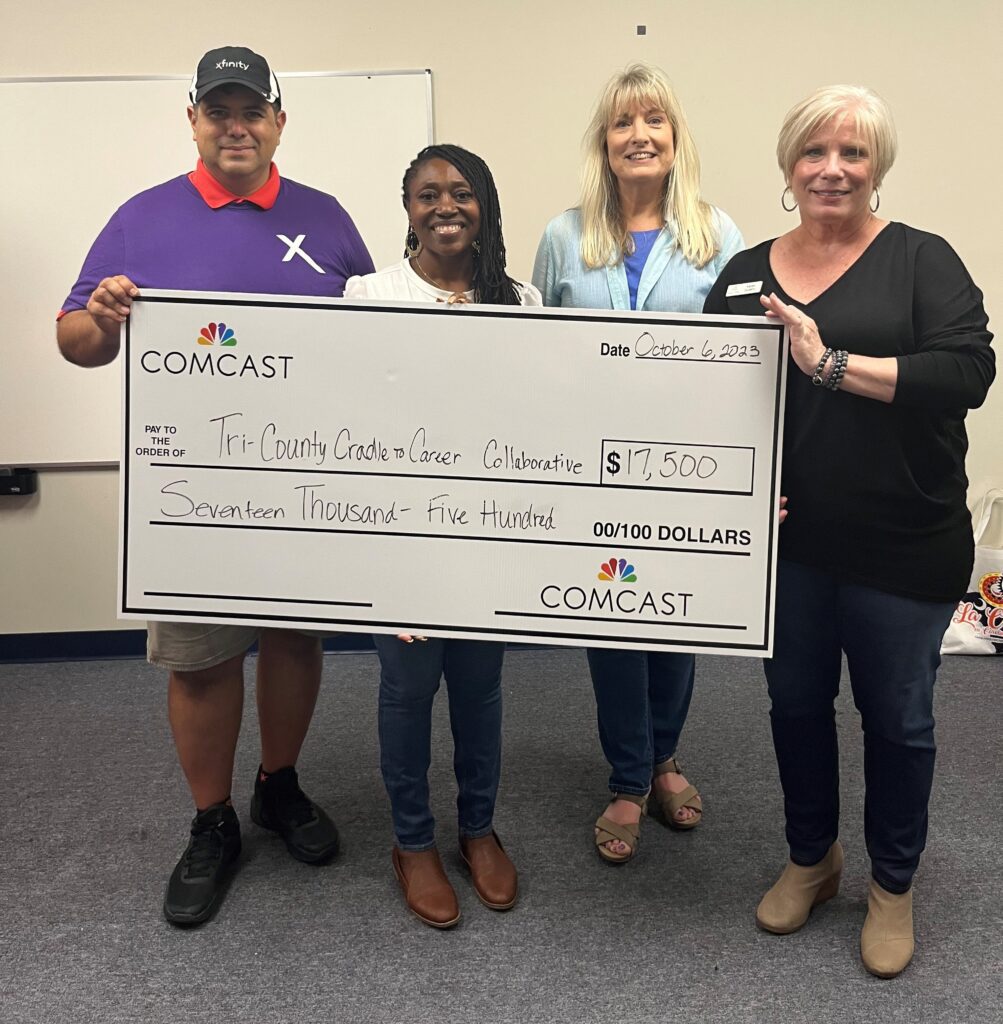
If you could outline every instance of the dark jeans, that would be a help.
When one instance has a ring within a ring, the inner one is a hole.
[[[838,755],[834,702],[839,686],[842,652],[846,654],[853,697],[861,718],[864,737],[865,837],[874,879],[890,893],[907,892],[925,846],[935,756],[933,694],[941,641],[956,605],[915,600],[855,584],[841,583],[826,573],[782,560],[778,564],[776,624],[773,658],[763,661],[770,695],[772,731],[785,802],[786,832],[792,861],[805,867],[821,860],[838,835],[839,799]]]
[[[596,701],[599,735],[604,754],[611,767],[610,791],[640,795],[647,793],[651,785],[653,766],[673,757],[687,715],[693,688],[695,660],[691,654],[604,649],[588,649],[587,653]]]
[[[455,639],[429,639],[425,642],[404,643],[391,635],[374,635],[374,642],[380,658],[379,725],[382,776],[388,793],[397,843],[402,850],[419,851],[435,846],[434,818],[430,809],[427,773],[431,756],[431,708],[442,677],[446,679],[451,727],[454,743],[454,770],[458,785],[457,809],[460,835],[470,838],[490,834],[500,773],[502,705],[500,680],[504,651],[503,643]]]

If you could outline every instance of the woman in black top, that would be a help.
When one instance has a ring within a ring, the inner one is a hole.
[[[864,732],[865,832],[871,867],[868,914],[861,937],[861,954],[868,971],[886,978],[901,972],[913,955],[911,882],[924,846],[935,753],[932,699],[941,638],[972,571],[973,544],[967,500],[965,412],[982,404],[994,376],[994,360],[981,293],[950,246],[940,237],[876,217],[880,186],[895,157],[896,139],[886,103],[864,87],[835,86],[819,90],[788,112],[778,143],[778,159],[787,184],[781,201],[801,219],[793,231],[732,258],[703,307],[712,313],[766,313],[783,321],[790,333],[782,489],[791,515],[781,531],[774,657],[766,662],[773,735],[784,794],[790,861],[757,910],[759,926],[774,933],[794,932],[805,923],[812,907],[837,892],[843,861],[838,835],[838,758],[834,710],[844,652]]]

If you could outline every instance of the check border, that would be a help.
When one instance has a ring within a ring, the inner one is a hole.
[[[400,307],[342,300],[337,302],[268,296],[139,295],[133,302],[227,306],[299,309],[326,309],[334,312],[359,310],[393,314],[529,320],[558,319],[567,322],[623,322],[623,316],[600,311],[536,310],[532,307],[520,307],[518,312],[464,305],[436,305]],[[240,613],[132,606],[126,601],[129,551],[129,490],[134,454],[129,442],[132,410],[129,384],[132,370],[131,317],[123,325],[124,386],[123,391],[123,449],[122,553],[120,561],[120,614],[200,619],[209,614],[214,619],[247,619]],[[410,622],[410,628],[427,631],[445,631],[451,634],[489,634],[546,640],[579,641],[585,646],[596,640],[623,643],[623,636],[561,631],[458,626],[432,622]],[[308,623],[341,628],[356,625],[365,633],[375,626],[399,626],[396,622],[305,615],[255,614],[253,618],[271,623]],[[770,492],[776,494],[785,361],[778,357],[773,385],[773,432],[770,456]],[[774,600],[774,561],[768,558],[762,642],[728,644],[729,649],[755,653],[769,650]],[[784,326],[742,317],[701,320],[707,327],[741,327],[773,336],[783,346]],[[449,537],[421,535],[431,540],[477,539],[507,543],[568,544],[607,553],[609,542],[568,541],[557,542],[533,538],[503,538]],[[720,643],[644,636],[636,642],[654,646],[719,649]],[[629,619],[634,625],[664,628],[748,628],[719,623],[700,624]],[[544,619],[603,621],[592,617],[545,613],[495,610],[495,615]],[[689,326],[694,320],[666,315],[651,317],[632,312],[632,323]],[[236,524],[186,524],[164,523],[157,525],[220,529],[278,529],[282,528]],[[371,606],[368,602],[305,599],[301,605]],[[451,480],[476,479],[439,474],[379,474]],[[274,597],[238,597],[232,594],[229,599],[280,603],[297,599]],[[680,549],[617,543],[618,549],[676,551]],[[774,550],[777,519],[770,517],[766,550]],[[298,527],[300,531],[372,534],[367,531]],[[665,363],[701,361],[680,357],[648,357],[648,361]],[[347,475],[368,475],[364,470],[311,470],[311,472]],[[237,469],[254,472],[259,468],[208,466],[184,463],[184,468]],[[561,486],[602,487],[601,483],[569,481]],[[697,549],[698,554],[740,555],[746,553]],[[289,467],[260,468],[266,472],[303,472]],[[523,486],[536,481],[494,479],[494,483],[517,482]],[[186,594],[193,599],[211,599],[222,595]],[[166,592],[150,591],[148,596],[177,596]],[[618,485],[622,488],[650,489],[633,485]],[[741,359],[720,364],[742,365]],[[150,465],[170,466],[169,462],[158,461]]]

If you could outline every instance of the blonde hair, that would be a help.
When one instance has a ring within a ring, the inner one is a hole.
[[[637,62],[611,78],[602,91],[583,140],[584,158],[580,206],[583,227],[581,256],[589,268],[618,264],[633,249],[633,241],[624,223],[617,182],[609,163],[606,141],[607,131],[617,117],[634,106],[656,108],[666,113],[672,129],[675,154],[673,166],[666,180],[663,211],[664,219],[675,235],[675,243],[690,264],[702,268],[720,249],[711,206],[700,198],[700,169],[699,158],[682,109],[665,76],[659,69]]]
[[[897,137],[890,109],[881,97],[867,87],[848,85],[833,85],[818,89],[791,109],[785,117],[777,142],[777,160],[788,186],[794,168],[808,139],[824,125],[833,120],[837,129],[847,118],[852,116],[855,130],[865,142],[870,153],[874,175],[874,188],[880,187],[886,173],[892,168],[897,150]]]

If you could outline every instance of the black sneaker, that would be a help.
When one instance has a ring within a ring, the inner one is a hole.
[[[325,812],[305,795],[298,784],[297,771],[290,765],[264,777],[260,765],[256,777],[250,812],[252,820],[261,827],[274,831],[281,835],[291,855],[300,861],[311,864],[321,864],[333,858],[339,850],[339,837],[337,827]]]
[[[191,837],[187,847],[171,875],[165,896],[163,907],[164,916],[172,924],[183,927],[197,925],[207,920],[219,906],[225,893],[225,882],[230,869],[241,853],[241,843],[239,822],[233,807],[226,804],[216,804],[196,814],[191,826]]]

